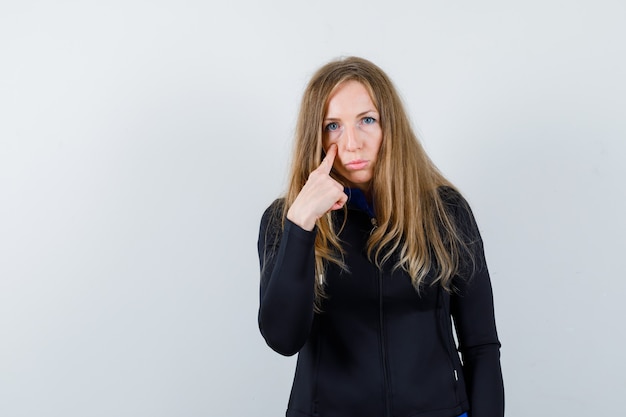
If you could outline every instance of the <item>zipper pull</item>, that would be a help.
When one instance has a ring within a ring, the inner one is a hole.
[[[455,381],[458,381],[458,374],[456,369],[454,369],[454,373]]]

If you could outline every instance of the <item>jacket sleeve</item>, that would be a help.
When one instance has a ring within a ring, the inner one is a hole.
[[[463,360],[463,367],[472,417],[500,417],[504,415],[504,391],[500,360],[500,344],[496,329],[491,282],[485,259],[482,240],[472,212],[466,201],[459,194],[454,209],[459,230],[465,237],[470,251],[473,255],[474,261],[463,266],[465,278],[455,282],[458,291],[451,297],[451,312],[454,319],[459,343],[459,347]]]
[[[301,228],[287,219],[282,228],[282,200],[277,200],[264,213],[261,220],[258,243],[258,249],[261,273],[260,288],[260,302],[258,320],[260,330],[268,345],[277,352],[283,355],[290,356],[298,352],[304,345],[310,333],[314,314],[315,260],[314,253],[315,230],[310,232]]]

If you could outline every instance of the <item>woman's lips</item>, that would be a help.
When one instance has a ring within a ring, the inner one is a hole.
[[[370,163],[366,160],[362,160],[358,159],[360,160],[353,160],[346,164],[346,168],[349,170],[359,170],[364,168]]]

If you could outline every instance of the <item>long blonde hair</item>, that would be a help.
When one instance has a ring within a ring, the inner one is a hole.
[[[329,62],[314,74],[304,92],[295,133],[295,143],[288,187],[282,212],[283,219],[313,170],[321,164],[323,123],[330,95],[344,81],[358,81],[367,89],[379,113],[383,136],[371,185],[374,209],[378,225],[368,240],[367,251],[369,258],[380,268],[396,254],[394,268],[402,268],[409,274],[416,289],[420,289],[432,267],[437,268],[433,283],[439,283],[447,292],[452,290],[452,280],[464,261],[461,257],[469,253],[467,246],[439,192],[441,187],[452,187],[428,157],[413,131],[401,101],[390,79],[379,67],[367,60],[355,56]],[[316,276],[316,307],[324,295],[325,272],[328,261],[344,267],[341,243],[332,219],[332,212],[317,220],[317,233],[315,242]]]

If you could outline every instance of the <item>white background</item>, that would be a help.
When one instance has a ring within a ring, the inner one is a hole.
[[[482,230],[493,279],[509,417],[618,415],[624,412],[625,368],[623,359],[626,280],[624,264],[626,152],[626,4],[622,1],[318,1],[5,1],[0,2],[0,417],[77,416],[283,416],[293,375],[294,358],[283,358],[266,347],[257,329],[258,287],[257,232],[261,212],[284,188],[297,107],[307,79],[322,63],[342,55],[362,55],[384,68],[398,86],[429,155],[470,200]]]

